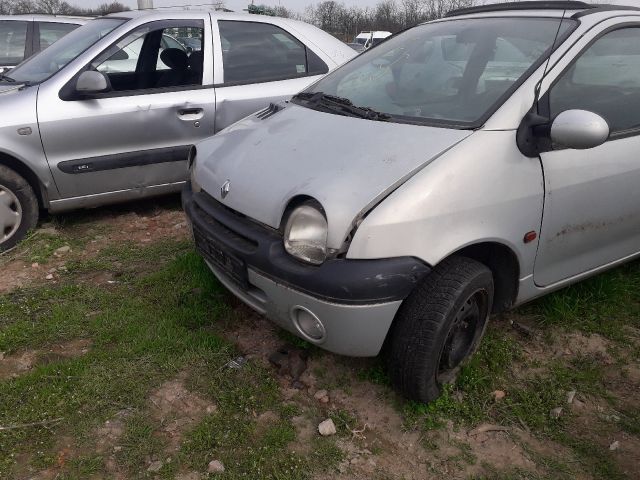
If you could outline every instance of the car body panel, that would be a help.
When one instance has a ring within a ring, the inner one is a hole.
[[[254,116],[245,119],[214,137],[197,145],[199,158],[212,160],[198,164],[196,172],[204,189],[215,198],[229,207],[273,228],[279,228],[285,210],[292,199],[298,196],[312,197],[323,205],[329,224],[329,248],[340,249],[358,216],[439,155],[470,135],[471,131],[438,129],[431,127],[394,124],[334,115],[291,104],[279,112],[263,120]],[[231,192],[224,200],[219,189],[228,179],[231,183]],[[281,134],[296,139],[296,142],[282,142]],[[291,168],[293,157],[295,168]]]
[[[537,241],[525,245],[523,238],[527,232],[538,230],[541,222],[544,193],[543,176],[538,160],[525,157],[517,148],[514,131],[494,132],[478,131],[444,154],[410,179],[370,212],[357,229],[346,258],[370,259],[403,256],[413,256],[435,266],[453,253],[475,243],[494,242],[506,246],[517,255],[522,277],[532,273],[537,251]],[[477,155],[482,147],[491,149],[491,155]]]
[[[58,192],[52,179],[50,170],[42,149],[36,113],[36,105],[38,93],[38,88],[25,88],[18,85],[14,86],[0,85],[0,100],[2,108],[12,112],[11,115],[0,115],[0,154],[0,162],[3,155],[12,157],[29,165],[31,169],[39,179],[47,194],[45,200],[58,198]]]

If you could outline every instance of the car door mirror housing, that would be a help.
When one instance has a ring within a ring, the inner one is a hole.
[[[551,125],[550,133],[551,139],[555,148],[586,149],[594,148],[601,145],[606,142],[610,134],[610,129],[607,121],[598,114],[584,110],[568,110],[559,114],[554,120]]]
[[[84,95],[88,95],[107,92],[111,89],[109,79],[103,73],[96,71],[85,71],[78,77],[75,90],[79,94]]]

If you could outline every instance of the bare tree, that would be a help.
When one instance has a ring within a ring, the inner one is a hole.
[[[422,22],[442,17],[449,11],[454,9],[471,6],[480,2],[482,0],[382,0],[372,9],[357,7],[348,8],[342,3],[329,0],[307,7],[303,19],[334,35],[343,40],[349,41],[361,31],[386,30],[393,33]]]

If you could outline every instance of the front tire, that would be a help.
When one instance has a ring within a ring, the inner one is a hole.
[[[474,260],[463,257],[451,257],[439,264],[403,303],[396,317],[388,345],[388,367],[391,378],[397,389],[408,398],[425,403],[433,401],[439,397],[443,386],[454,381],[463,363],[475,352],[484,333],[492,306],[494,292],[493,275],[486,266]]]
[[[8,167],[0,165],[0,252],[5,251],[13,247],[25,237],[27,233],[37,225],[39,214],[38,202],[32,187],[24,178]]]

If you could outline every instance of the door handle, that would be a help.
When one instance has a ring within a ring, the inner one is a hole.
[[[180,109],[178,112],[179,116],[183,117],[186,116],[195,116],[203,114],[204,110],[205,109],[199,108],[186,108],[184,109]]]

